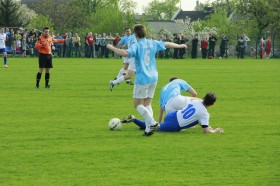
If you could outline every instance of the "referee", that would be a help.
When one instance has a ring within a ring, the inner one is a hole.
[[[51,45],[54,43],[64,43],[64,40],[62,39],[54,39],[50,36],[49,35],[49,29],[48,27],[44,27],[43,30],[42,37],[41,35],[35,45],[35,47],[39,52],[39,68],[38,72],[36,76],[36,87],[34,88],[38,88],[40,87],[39,85],[42,73],[45,68],[45,88],[50,88],[49,82],[50,76],[50,68],[53,68],[52,61]]]

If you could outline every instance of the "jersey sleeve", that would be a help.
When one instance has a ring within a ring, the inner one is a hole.
[[[124,37],[119,41],[119,45],[122,46],[126,44],[126,37]]]
[[[166,50],[165,46],[165,42],[163,41],[154,41],[155,43],[154,42],[156,50],[157,51]]]
[[[188,91],[191,86],[185,81],[183,80],[181,80],[180,83],[181,88],[185,91]]]
[[[136,44],[134,44],[130,46],[127,50],[127,51],[129,54],[128,58],[129,57],[135,57],[136,56],[136,52],[137,48]]]
[[[202,127],[208,127],[209,125],[209,116],[210,118],[209,114],[203,113],[199,120],[198,121]]]

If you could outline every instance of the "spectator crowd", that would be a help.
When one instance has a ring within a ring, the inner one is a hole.
[[[117,48],[119,42],[124,35],[107,33],[99,34],[90,32],[81,36],[77,33],[68,32],[61,34],[51,32],[51,36],[55,39],[64,39],[65,43],[55,43],[52,47],[52,52],[55,57],[64,57],[68,58],[71,57],[100,58],[107,58],[111,57],[115,58],[119,58],[119,56],[109,51],[106,47],[107,44],[111,44]],[[207,59],[205,58],[211,59],[217,57],[222,58],[226,58],[230,55],[228,44],[229,40],[223,33],[220,38],[218,38],[210,33],[209,36],[200,40],[196,34],[190,42],[183,34],[174,34],[173,38],[167,35],[160,34],[157,39],[162,41],[173,42],[177,44],[186,44],[190,47],[186,49],[167,49],[167,50],[158,52],[156,57],[163,59],[163,58],[167,59],[171,58],[176,59],[183,59],[186,55],[191,54],[191,58],[195,59],[198,55],[198,51],[200,51],[202,58]],[[7,36],[6,44],[7,52],[14,56],[21,56],[26,57],[27,55],[37,57],[39,52],[34,47],[36,42],[42,33],[38,30],[34,29],[31,30],[19,28],[5,28],[5,32]],[[261,38],[260,41],[257,53],[253,48],[248,49],[248,43],[250,39],[244,32],[237,41],[234,54],[235,53],[238,59],[243,59],[247,53],[253,56],[257,54],[261,58],[268,58],[271,50],[271,38]],[[216,43],[220,39],[220,46],[216,47]],[[150,39],[156,39],[153,35]],[[215,49],[218,48],[219,52]]]

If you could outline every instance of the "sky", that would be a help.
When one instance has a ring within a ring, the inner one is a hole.
[[[194,9],[196,5],[196,1],[198,0],[181,0],[181,8],[184,10],[194,10]],[[153,1],[151,0],[132,0],[137,3],[137,13],[143,13],[143,7],[145,7],[151,2]],[[199,0],[200,3],[204,3],[208,0]],[[211,2],[215,0],[209,0]],[[178,6],[180,5],[179,3]]]

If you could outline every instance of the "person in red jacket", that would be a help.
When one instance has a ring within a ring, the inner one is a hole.
[[[269,59],[269,57],[271,50],[271,38],[269,35],[266,41],[266,58]]]
[[[209,39],[205,38],[201,41],[201,48],[202,58],[205,59],[206,59],[207,55],[208,40]]]
[[[52,61],[52,55],[51,51],[52,49],[51,47],[53,43],[58,43],[56,42],[63,43],[64,43],[64,39],[54,39],[50,36],[49,35],[49,29],[48,27],[44,27],[43,30],[42,37],[41,35],[35,45],[35,48],[38,50],[39,54],[39,68],[38,72],[36,76],[36,84],[35,88],[39,88],[39,85],[42,73],[45,68],[45,88],[50,88],[49,82],[50,76],[50,68],[53,68]]]

